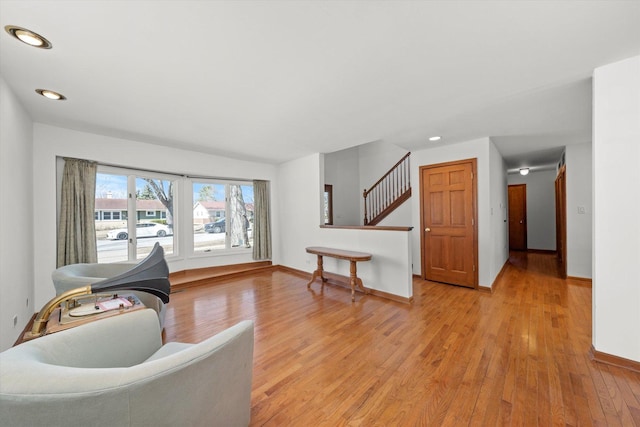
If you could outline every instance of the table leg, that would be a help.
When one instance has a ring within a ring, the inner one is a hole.
[[[350,261],[350,281],[352,297],[352,302],[356,301],[355,300],[355,288],[357,281],[357,274],[356,261]]]
[[[322,287],[324,287],[324,283],[326,280],[323,276],[323,256],[321,255],[317,255],[317,268],[313,273],[311,280],[307,283],[307,288],[310,288],[311,285],[317,277],[321,277]]]

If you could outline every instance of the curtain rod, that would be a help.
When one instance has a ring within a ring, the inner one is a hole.
[[[192,175],[176,173],[150,169],[128,167],[120,165],[86,159],[77,159],[80,160],[94,161],[100,166],[112,167],[114,168],[123,169],[134,172],[145,172],[161,174],[166,175],[172,175],[178,177],[193,179],[225,180],[228,181],[253,182],[253,179],[239,178],[235,178],[215,176],[208,176]],[[71,157],[64,156],[63,159],[67,158],[72,159]]]

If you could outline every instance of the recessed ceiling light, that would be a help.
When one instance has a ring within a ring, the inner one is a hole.
[[[39,94],[49,99],[56,100],[66,100],[67,98],[61,94],[57,92],[49,90],[43,89],[36,89],[35,91]]]
[[[441,136],[433,136],[429,138],[429,141],[434,141],[432,142],[439,141],[441,138]]]
[[[31,46],[45,49],[49,49],[53,46],[47,39],[40,35],[34,32],[27,29],[16,26],[7,25],[5,28],[6,32],[15,38]]]
[[[519,171],[520,174],[524,176],[528,174],[529,172],[529,168],[520,168]]]

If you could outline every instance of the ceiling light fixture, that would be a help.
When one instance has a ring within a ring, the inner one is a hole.
[[[528,174],[529,172],[529,168],[520,168],[519,171],[520,174],[524,176]]]
[[[54,100],[66,100],[67,98],[63,95],[57,92],[45,89],[36,89],[35,91],[39,94],[49,99]]]
[[[441,136],[433,136],[429,138],[429,141],[436,142],[434,141],[439,141],[441,138]]]
[[[52,44],[44,37],[34,32],[27,29],[16,26],[8,25],[4,27],[7,33],[24,43],[38,48],[49,49],[52,47]]]

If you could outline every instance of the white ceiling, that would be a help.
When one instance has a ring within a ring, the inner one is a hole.
[[[640,54],[640,1],[112,1],[0,1],[0,24],[26,27],[47,37],[53,44],[52,50],[34,49],[0,33],[0,72],[36,122],[234,157],[277,163],[316,152],[332,152],[380,139],[413,150],[428,146],[428,136],[443,135],[440,145],[491,136],[511,168],[554,163],[565,145],[591,141],[591,74],[596,67]],[[36,87],[62,92],[69,100],[57,103],[36,95]]]

